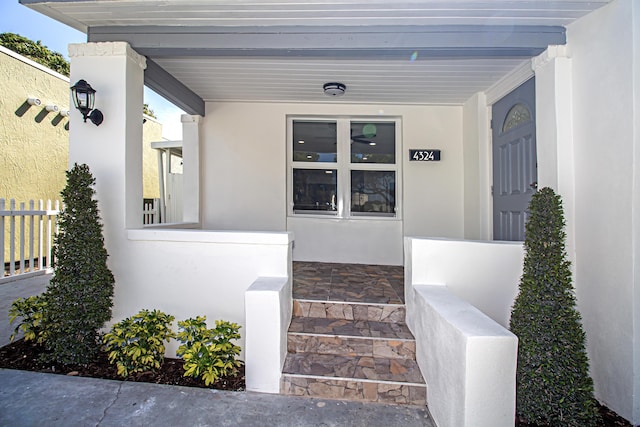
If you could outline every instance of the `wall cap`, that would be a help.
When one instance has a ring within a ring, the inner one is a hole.
[[[563,45],[550,45],[545,51],[536,57],[531,59],[531,67],[534,71],[534,72],[543,67],[557,58],[568,58],[567,46]]]
[[[71,44],[70,43],[68,49],[70,58],[80,57],[101,56],[125,56],[138,65],[141,69],[146,69],[146,58],[138,53],[126,42],[87,42],[89,43]]]

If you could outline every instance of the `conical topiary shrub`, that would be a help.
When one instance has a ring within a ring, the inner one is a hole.
[[[597,422],[597,412],[593,394],[593,384],[588,372],[589,368],[585,345],[586,337],[582,327],[572,285],[570,262],[566,259],[564,221],[561,198],[550,188],[543,188],[533,196],[530,205],[530,217],[526,226],[524,268],[517,297],[511,314],[510,329],[519,338],[516,407],[518,415],[529,422],[543,425],[584,427],[595,426]]]
[[[54,242],[53,253],[55,261],[53,278],[43,296],[46,304],[43,319],[43,326],[46,331],[45,346],[50,360],[65,364],[84,364],[90,362],[100,349],[101,342],[99,331],[111,317],[114,278],[106,263],[108,256],[104,244],[97,202],[93,197],[95,193],[93,187],[95,180],[87,165],[75,165],[67,174],[67,185],[61,193],[64,206],[58,220],[59,232]]]

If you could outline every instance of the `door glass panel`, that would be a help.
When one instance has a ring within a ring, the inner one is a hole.
[[[395,164],[395,122],[351,122],[351,142],[351,163],[370,163]]]
[[[293,121],[293,161],[300,162],[336,162],[337,158],[337,127],[336,122],[308,121]]]
[[[368,215],[391,216],[395,216],[395,171],[388,171],[351,170],[351,211],[353,215],[364,214]]]
[[[523,103],[518,103],[511,108],[507,114],[503,126],[503,132],[506,132],[523,124],[531,121],[531,114],[528,108]]]
[[[293,169],[293,194],[294,212],[312,211],[315,213],[329,213],[334,214],[337,210],[336,205],[337,183],[337,169]]]

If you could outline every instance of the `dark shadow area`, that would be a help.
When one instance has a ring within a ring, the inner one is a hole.
[[[15,112],[15,113],[18,117],[22,117],[29,109],[31,106],[26,100]]]
[[[57,114],[52,120],[51,123],[53,126],[57,126],[63,119],[64,118],[61,114]]]
[[[35,120],[37,123],[41,123],[47,116],[49,113],[44,107],[37,116],[36,114]]]

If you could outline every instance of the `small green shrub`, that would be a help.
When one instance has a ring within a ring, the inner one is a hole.
[[[182,343],[177,351],[177,355],[184,359],[185,376],[197,378],[201,377],[207,386],[215,382],[219,377],[234,374],[241,363],[235,357],[240,354],[241,348],[230,341],[240,338],[239,325],[227,321],[217,320],[215,329],[207,329],[206,316],[197,316],[178,323],[180,330],[176,338]]]
[[[34,341],[39,344],[43,343],[46,336],[45,331],[42,326],[42,321],[46,304],[44,300],[41,296],[31,296],[25,299],[19,298],[13,302],[9,311],[10,323],[12,324],[19,316],[22,320],[16,327],[10,338],[12,342],[15,337],[20,331],[24,331],[24,341]]]
[[[110,333],[104,335],[104,342],[110,363],[116,363],[118,375],[126,377],[133,373],[151,371],[159,369],[164,359],[165,347],[164,342],[175,336],[170,326],[175,318],[158,310],[151,311],[144,309],[135,315],[125,319],[113,326]]]
[[[95,179],[86,164],[80,165],[76,164],[66,173],[67,183],[61,194],[65,206],[58,218],[59,232],[54,240],[53,257],[55,259],[54,274],[46,290],[42,295],[46,304],[42,323],[46,333],[44,344],[47,350],[46,359],[64,364],[87,364],[94,360],[101,348],[101,330],[111,318],[112,299],[114,291],[114,277],[107,265],[108,254],[105,247],[99,211],[94,189]]]
[[[588,427],[597,425],[598,419],[593,392],[593,383],[589,375],[589,363],[585,345],[586,338],[576,306],[576,300],[572,284],[572,275],[565,248],[564,216],[560,197],[550,188],[544,188],[534,195],[530,203],[530,218],[526,225],[524,266],[518,294],[511,313],[510,329],[519,338],[516,384],[516,412],[529,422],[557,427]]]

